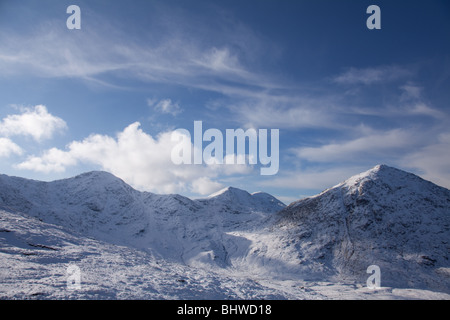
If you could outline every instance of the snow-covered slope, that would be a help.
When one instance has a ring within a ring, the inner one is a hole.
[[[294,202],[279,213],[276,227],[282,230],[298,253],[298,262],[316,273],[320,277],[327,275],[345,279],[346,277],[362,281],[368,277],[366,270],[369,265],[377,265],[381,268],[382,284],[390,286],[409,288],[430,288],[441,291],[450,292],[450,191],[422,179],[415,175],[384,165],[380,165],[364,173],[355,176],[317,196]]]
[[[226,231],[256,226],[272,214],[286,206],[270,195],[263,193],[250,194],[245,191],[231,187],[205,199],[192,200],[179,195],[159,195],[135,190],[118,178],[106,172],[90,172],[72,178],[50,182],[42,182],[0,175],[0,204],[16,212],[23,212],[48,223],[53,223],[87,236],[117,244],[126,245],[145,250],[163,258],[188,264],[212,264],[224,267],[229,265],[228,245],[233,250],[242,245],[241,241],[226,234]]]
[[[227,276],[197,268],[191,268],[185,265],[160,259],[142,251],[128,247],[115,245],[69,232],[62,227],[40,221],[27,215],[14,213],[0,209],[0,299],[291,299],[295,297],[291,294],[259,284],[256,280],[241,278],[237,281]],[[69,270],[75,265],[79,269],[79,288],[72,290],[70,279],[75,274]]]
[[[203,199],[192,200],[179,195],[162,195],[137,191],[107,172],[90,172],[72,178],[50,182],[42,182],[0,175],[0,283],[5,283],[0,292],[0,297],[32,297],[33,292],[46,292],[42,297],[81,297],[64,291],[60,282],[67,264],[73,262],[80,266],[86,279],[81,296],[108,298],[257,298],[309,299],[320,298],[431,298],[450,298],[441,292],[450,293],[449,245],[450,191],[409,173],[385,166],[377,166],[315,196],[292,203],[287,207],[271,195],[261,192],[251,194],[245,191],[230,187]],[[373,264],[380,265],[383,289],[376,291],[366,289],[367,267]],[[135,292],[129,286],[137,286]]]

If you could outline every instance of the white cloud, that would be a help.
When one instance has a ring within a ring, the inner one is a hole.
[[[207,177],[200,177],[192,182],[192,192],[202,195],[208,195],[213,193],[223,188],[225,186],[220,183],[213,181]]]
[[[399,153],[403,150],[410,148],[416,144],[415,133],[401,129],[395,129],[385,132],[369,132],[364,136],[351,140],[338,143],[334,143],[323,145],[319,147],[308,147],[296,148],[292,150],[300,159],[321,163],[326,162],[337,162],[341,161],[350,162],[359,162],[365,159],[370,159],[375,160],[377,156],[384,158],[388,155],[392,156]]]
[[[8,157],[13,154],[21,155],[23,152],[22,148],[21,148],[16,144],[14,142],[7,138],[0,137],[0,158],[4,158]]]
[[[232,88],[239,88],[245,95],[249,92],[240,88],[247,86],[269,86],[275,84],[267,77],[250,71],[239,62],[239,56],[233,52],[243,52],[242,48],[259,41],[254,35],[240,36],[248,41],[234,39],[222,40],[223,45],[216,47],[199,35],[194,37],[178,25],[173,25],[161,20],[163,30],[171,35],[167,37],[160,37],[157,30],[152,34],[147,34],[136,41],[125,32],[126,27],[117,22],[98,17],[88,32],[66,34],[66,30],[51,25],[59,25],[60,21],[49,21],[44,25],[37,25],[31,33],[16,33],[0,31],[2,42],[0,49],[0,67],[3,75],[33,75],[56,78],[64,77],[81,79],[108,86],[114,86],[120,83],[104,76],[114,74],[116,79],[133,79],[146,82],[168,83],[220,92],[228,91]],[[209,35],[212,31],[203,28],[202,32]],[[233,34],[231,29],[226,34]]]
[[[238,74],[245,75],[246,73],[239,64],[239,61],[237,57],[231,53],[229,49],[225,47],[226,48],[219,49],[215,47],[203,54],[202,60],[194,60],[200,66],[202,66],[215,72],[221,71],[222,72],[230,72]]]
[[[436,133],[435,131],[398,129],[382,132],[377,132],[367,128],[363,128],[361,137],[337,143],[326,144],[318,147],[308,147],[291,149],[299,162],[305,161],[315,164],[316,169],[298,170],[292,170],[284,173],[269,183],[273,186],[312,189],[325,189],[353,175],[364,171],[377,164],[384,163],[402,168],[408,169],[426,179],[445,187],[450,188],[450,139],[450,133],[446,132]]]
[[[11,136],[15,136],[19,135],[32,137],[35,141],[40,141],[51,138],[53,134],[66,128],[67,128],[65,121],[58,117],[54,116],[48,112],[46,107],[42,105],[38,105],[33,108],[22,108],[22,113],[20,114],[9,115],[0,122],[0,134],[8,137]]]
[[[404,101],[408,101],[412,99],[421,99],[422,95],[423,88],[409,83],[408,83],[404,85],[399,88],[403,91],[401,96],[400,99]]]
[[[429,105],[429,103],[425,102],[422,96],[423,88],[419,86],[409,83],[408,83],[400,87],[402,92],[399,98],[399,103],[401,106],[400,108],[397,103],[396,107],[391,107],[391,109],[397,109],[399,113],[407,115],[423,115],[435,118],[436,119],[441,119],[446,118],[445,114]]]
[[[418,102],[410,107],[408,111],[409,111],[410,114],[415,115],[424,115],[432,117],[438,119],[442,119],[446,117],[446,115],[442,112],[438,110],[433,108],[422,102]]]
[[[69,166],[75,165],[77,161],[71,154],[56,148],[52,148],[45,152],[42,157],[31,156],[27,158],[27,160],[15,166],[19,169],[33,170],[35,171],[47,173],[54,172],[64,172],[66,167]]]
[[[235,119],[248,128],[270,128],[274,129],[279,128],[287,129],[292,128],[337,128],[343,125],[336,120],[339,110],[331,100],[331,97],[314,97],[282,96],[275,96],[260,94],[258,98],[247,99],[242,102],[227,106],[234,115]]]
[[[148,98],[147,103],[150,107],[152,107],[157,111],[161,113],[168,114],[172,114],[174,117],[182,112],[182,108],[180,107],[178,103],[174,103],[171,99],[165,99],[161,100],[158,102],[153,99],[149,99]]]
[[[223,175],[231,175],[251,172],[251,167],[247,165],[176,165],[171,160],[172,148],[178,143],[171,140],[172,132],[164,132],[154,138],[142,130],[139,122],[135,122],[117,134],[116,138],[105,135],[93,134],[81,141],[74,141],[67,146],[67,151],[53,148],[45,152],[40,156],[32,156],[25,161],[17,165],[17,168],[42,172],[63,172],[67,167],[82,163],[99,166],[103,170],[108,171],[122,179],[137,189],[155,192],[168,193],[191,191],[203,194],[222,186],[219,182],[213,181]]]
[[[333,81],[340,84],[358,84],[369,85],[382,82],[386,82],[398,79],[407,76],[411,74],[411,72],[403,68],[396,66],[380,66],[378,67],[357,69],[359,68],[350,68],[345,72],[335,77],[334,77]]]
[[[450,159],[450,134],[441,134],[438,141],[434,143],[429,143],[433,133],[421,131],[404,129],[395,129],[384,132],[371,129],[363,126],[354,132],[360,134],[359,137],[338,142],[326,144],[316,147],[308,147],[294,148],[290,150],[298,163],[307,163],[314,164],[314,167],[306,167],[302,169],[289,169],[285,171],[281,170],[279,175],[266,184],[273,187],[293,188],[315,190],[323,190],[337,184],[354,175],[364,171],[378,164],[383,163],[404,168],[413,168],[424,173],[423,177],[446,186],[450,186],[450,166],[447,159]]]
[[[354,175],[367,170],[368,168],[364,166],[340,167],[337,166],[331,169],[327,168],[314,169],[296,170],[283,171],[282,174],[269,181],[264,181],[260,184],[270,187],[290,188],[295,189],[320,190],[324,190],[344,181],[348,178]],[[317,194],[315,190],[313,194]]]
[[[450,188],[450,132],[439,134],[436,141],[420,149],[405,156],[402,162],[402,164],[406,167],[418,169],[422,173],[422,177],[447,188]]]

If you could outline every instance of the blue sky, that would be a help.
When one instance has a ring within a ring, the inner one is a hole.
[[[450,187],[450,4],[446,1],[358,1],[344,0],[274,1],[270,0],[158,1],[22,1],[0,0],[0,173],[44,180],[66,178],[89,170],[107,170],[138,189],[160,193],[178,193],[192,197],[204,196],[230,185],[251,191],[266,191],[286,202],[319,192],[380,163],[387,164],[413,172],[442,186]],[[195,120],[202,120],[204,129],[280,129],[279,172],[272,176],[260,176],[259,165],[174,165],[170,159],[172,130],[183,127],[192,133]],[[73,3],[81,8],[81,30],[68,30],[66,8]],[[381,30],[368,30],[366,8],[373,3],[381,8]]]

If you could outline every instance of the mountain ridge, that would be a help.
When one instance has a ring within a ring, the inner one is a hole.
[[[88,172],[71,178],[44,182],[0,175],[0,206],[3,215],[18,214],[29,216],[48,224],[56,225],[87,238],[138,250],[167,263],[217,272],[226,277],[244,276],[249,279],[267,279],[271,283],[301,282],[314,283],[329,281],[333,283],[364,283],[368,276],[365,269],[372,264],[380,266],[383,285],[393,288],[407,288],[450,293],[449,239],[450,235],[450,190],[440,187],[413,174],[385,165],[378,165],[365,172],[355,175],[315,196],[295,201],[287,206],[269,194],[262,192],[249,193],[244,190],[228,187],[205,198],[193,200],[177,194],[165,195],[137,191],[112,174],[100,171]],[[5,231],[14,229],[10,225],[0,228],[0,241],[4,237],[7,242],[13,238]]]
[[[200,260],[208,264],[225,266],[229,265],[226,250],[221,249],[221,244],[229,228],[259,223],[282,208],[284,204],[268,194],[251,195],[246,191],[231,187],[216,195],[206,198],[193,200],[178,194],[163,195],[135,190],[122,180],[109,173],[100,171],[92,171],[70,178],[46,182],[2,175],[0,179],[0,205],[25,213],[49,223],[60,225],[84,235],[116,244],[129,246],[148,251],[155,255],[187,264],[196,263]]]
[[[362,279],[364,268],[371,264],[379,265],[384,274],[385,283],[394,286],[411,286],[415,287],[430,286],[449,292],[450,288],[449,278],[441,275],[450,271],[449,256],[450,246],[448,240],[450,236],[450,190],[436,185],[417,176],[389,166],[377,166],[367,171],[354,176],[316,196],[293,202],[277,214],[277,225],[287,227],[292,235],[302,257],[301,261],[320,261],[323,272],[344,277],[359,274]]]

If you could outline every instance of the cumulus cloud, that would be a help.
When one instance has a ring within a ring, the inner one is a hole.
[[[64,120],[49,113],[46,107],[42,105],[38,105],[32,108],[21,108],[22,113],[20,114],[9,115],[0,122],[0,134],[7,137],[20,135],[23,136],[28,136],[39,142],[51,138],[55,133],[68,128]]]
[[[224,186],[224,185],[218,182],[214,181],[213,181],[207,177],[200,177],[192,182],[192,191],[201,195],[208,195],[213,193],[225,187]]]
[[[64,172],[67,166],[75,165],[77,161],[70,153],[60,150],[56,148],[51,148],[44,153],[42,157],[31,156],[25,161],[15,166],[20,169],[32,170],[45,173],[56,172]]]
[[[21,155],[23,152],[22,148],[19,147],[19,146],[9,139],[0,137],[0,158],[4,158],[8,157],[13,154]]]
[[[81,141],[70,142],[65,150],[53,148],[44,152],[41,156],[32,156],[16,166],[17,168],[43,172],[63,172],[67,167],[82,163],[99,166],[103,170],[108,171],[122,179],[137,189],[155,192],[168,193],[191,191],[196,193],[205,194],[215,191],[223,185],[213,180],[222,175],[231,175],[245,172],[249,173],[252,168],[248,165],[176,165],[171,160],[172,149],[178,142],[172,140],[172,132],[163,132],[155,138],[141,130],[139,121],[130,125],[113,137],[107,135],[93,134]],[[193,151],[193,144],[188,145]]]

